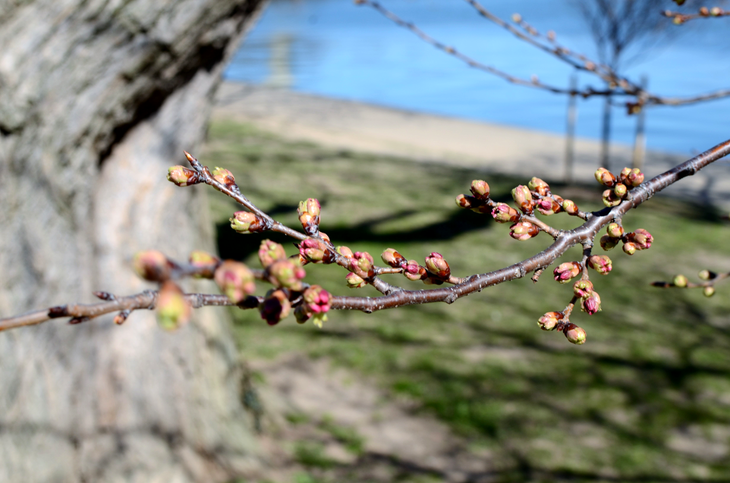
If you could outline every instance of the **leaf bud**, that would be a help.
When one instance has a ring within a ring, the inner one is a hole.
[[[569,323],[564,326],[563,332],[568,341],[572,343],[577,345],[581,345],[585,343],[586,339],[586,331],[573,323]]]
[[[703,290],[703,295],[707,297],[710,297],[714,295],[715,291],[715,290],[714,286],[705,286]]]
[[[581,310],[585,312],[589,315],[592,315],[596,313],[601,310],[601,300],[599,295],[596,291],[591,291],[587,296],[580,299]]]
[[[512,190],[512,196],[519,209],[524,213],[531,213],[533,210],[533,203],[532,196],[528,187],[523,185],[519,185]]]
[[[254,276],[250,269],[243,263],[230,260],[225,260],[217,268],[214,275],[214,280],[223,294],[225,294],[232,303],[237,304],[241,302],[249,295],[253,294],[255,290]]]
[[[489,200],[490,191],[490,187],[485,181],[481,180],[473,180],[471,184],[470,190],[476,199],[483,201]]]
[[[258,253],[259,260],[263,268],[266,268],[276,261],[286,259],[287,257],[286,253],[282,245],[267,239],[262,241]]]
[[[605,168],[601,167],[594,174],[595,178],[597,182],[607,187],[613,187],[616,183],[616,177],[609,171]]]
[[[346,283],[349,288],[360,288],[365,287],[366,283],[364,279],[354,273],[351,272],[346,275]]]
[[[247,211],[238,211],[229,220],[231,224],[231,228],[235,231],[242,234],[248,234],[260,232],[266,229],[265,223],[255,214]]]
[[[189,302],[185,298],[183,293],[179,286],[173,282],[168,280],[162,286],[159,291],[156,304],[157,320],[159,325],[166,330],[173,330],[178,328],[189,320],[192,312],[192,308]]]
[[[538,319],[538,325],[542,330],[547,331],[551,331],[555,329],[559,321],[563,320],[563,314],[559,312],[548,312]]]
[[[167,180],[180,187],[185,187],[199,183],[200,181],[198,173],[194,170],[179,165],[168,168]]]
[[[549,185],[543,180],[537,177],[533,177],[528,184],[528,188],[533,191],[537,192],[541,196],[547,196],[550,191]]]
[[[279,260],[273,263],[266,269],[267,273],[267,277],[270,282],[277,287],[288,288],[295,291],[301,291],[303,286],[302,280],[306,275],[306,273],[297,260],[287,259],[283,260]]]
[[[610,223],[607,227],[607,235],[613,238],[615,238],[619,239],[623,236],[624,232],[624,230],[622,226],[617,223]]]
[[[567,199],[562,201],[562,206],[563,210],[570,215],[577,215],[579,211],[579,209],[575,203],[571,200]]]
[[[609,273],[612,269],[612,263],[611,259],[607,256],[603,255],[593,255],[587,259],[587,263],[589,267],[595,270],[600,274],[605,275]]]
[[[589,296],[593,291],[593,283],[586,279],[582,279],[574,283],[573,287],[573,291],[575,296],[581,298],[585,298]]]
[[[316,234],[319,228],[321,207],[319,201],[313,198],[309,198],[305,201],[301,201],[297,209],[300,221],[305,232],[310,236]]]
[[[581,270],[581,264],[577,262],[566,262],[561,264],[556,268],[554,270],[554,280],[560,283],[564,284],[569,282],[573,278],[580,274]]]
[[[534,237],[539,233],[538,227],[529,222],[525,221],[513,224],[510,228],[510,236],[514,239],[520,241],[524,241]]]
[[[412,281],[417,281],[427,277],[427,272],[426,268],[419,265],[417,261],[413,260],[409,260],[403,268],[404,269],[403,273],[406,278]]]
[[[679,288],[683,288],[687,287],[688,282],[688,278],[681,274],[678,274],[673,278],[673,282],[672,282],[674,286]]]
[[[441,254],[437,252],[433,252],[425,258],[425,264],[426,268],[430,273],[436,277],[441,280],[448,280],[450,273],[450,268],[448,264]]]
[[[515,209],[504,203],[499,203],[492,211],[492,215],[495,220],[500,223],[514,222],[518,220],[520,215]]]
[[[608,235],[604,235],[600,238],[599,243],[601,247],[605,252],[611,250],[617,246],[620,240],[619,238],[614,238]]]
[[[230,171],[224,168],[216,167],[212,174],[215,180],[229,188],[230,188],[236,185],[234,177]]]
[[[146,280],[156,282],[167,280],[170,276],[172,267],[166,256],[162,252],[155,250],[147,250],[135,254],[133,261],[133,268],[137,275]]]
[[[366,252],[355,252],[353,258],[349,260],[349,264],[348,269],[359,276],[364,279],[368,279],[374,277],[374,268],[372,256]]]
[[[389,266],[393,268],[398,268],[407,263],[407,260],[396,250],[392,248],[386,248],[381,255],[381,260]]]
[[[270,325],[275,325],[279,323],[281,319],[285,318],[289,313],[291,309],[291,304],[285,292],[281,289],[277,289],[273,290],[269,290],[266,295],[263,302],[259,306],[260,317],[265,320]]]

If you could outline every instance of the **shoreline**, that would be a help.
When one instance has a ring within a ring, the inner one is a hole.
[[[249,123],[286,139],[307,141],[332,148],[403,157],[423,162],[481,169],[485,171],[529,178],[536,176],[551,181],[563,181],[565,177],[565,137],[553,133],[404,110],[256,85],[225,81],[218,90],[211,117]],[[721,161],[717,165],[703,171],[668,188],[665,193],[715,205],[726,209],[730,208],[730,163]],[[582,184],[591,182],[597,165],[600,142],[582,138],[575,139],[572,179]],[[686,160],[684,156],[647,150],[643,171],[651,177]],[[632,149],[627,146],[614,143],[611,147],[611,171],[631,165]]]

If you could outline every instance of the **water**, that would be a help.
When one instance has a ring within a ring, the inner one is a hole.
[[[282,86],[298,91],[418,111],[505,124],[564,134],[567,97],[513,84],[472,68],[421,41],[409,31],[397,26],[371,8],[355,6],[348,0],[273,0],[226,71],[227,79]],[[440,40],[479,61],[526,79],[535,74],[544,82],[567,87],[572,69],[478,16],[468,3],[455,0],[383,0],[384,6]],[[648,74],[650,91],[666,96],[687,96],[730,87],[730,19],[707,19],[678,27],[670,25],[681,36],[650,49],[636,62],[623,71],[634,80]],[[655,107],[647,110],[647,146],[653,149],[692,155],[730,138],[730,98],[682,107]],[[540,31],[555,30],[560,44],[594,57],[594,42],[578,12],[565,1],[524,0],[498,1],[483,0],[486,8],[507,20],[516,11]],[[597,139],[599,135],[602,99],[592,98],[578,101],[578,136]],[[637,117],[626,116],[624,108],[614,108],[613,140],[631,145]],[[600,82],[587,74],[579,74],[579,86],[601,87]]]

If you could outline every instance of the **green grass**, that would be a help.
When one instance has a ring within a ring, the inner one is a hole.
[[[718,294],[709,300],[696,290],[661,290],[648,286],[652,280],[669,280],[678,272],[693,277],[700,268],[730,269],[729,227],[709,209],[658,197],[625,216],[626,229],[647,228],[656,238],[651,250],[629,257],[617,250],[610,252],[615,268],[608,276],[591,275],[603,302],[603,311],[593,316],[574,314],[573,321],[588,331],[588,342],[583,346],[571,346],[560,333],[540,332],[535,320],[546,311],[561,310],[571,298],[571,288],[553,282],[548,271],[536,285],[527,279],[501,284],[448,305],[434,304],[366,314],[350,312],[332,313],[323,330],[288,319],[270,328],[254,312],[235,311],[236,333],[240,348],[248,358],[269,358],[292,352],[305,353],[364,374],[393,394],[417,402],[422,411],[435,414],[476,446],[489,452],[497,481],[730,481],[730,312],[729,286],[718,286]],[[488,217],[457,209],[453,200],[475,178],[487,179],[496,198],[508,199],[510,188],[531,178],[516,180],[472,170],[421,164],[404,159],[372,156],[286,141],[244,125],[221,121],[212,125],[205,163],[230,168],[243,192],[261,208],[296,228],[296,204],[307,197],[318,197],[323,205],[322,228],[336,244],[371,253],[377,259],[384,248],[393,247],[409,258],[421,259],[433,250],[443,254],[457,276],[492,271],[527,257],[548,246],[550,239],[545,234],[524,243],[509,239],[507,227],[495,223]],[[262,237],[237,235],[227,227],[227,219],[237,208],[221,196],[211,196],[221,255],[259,265],[254,255]],[[355,293],[344,286],[344,271],[338,267],[307,266],[308,282],[321,284],[336,295]],[[600,189],[590,186],[564,191],[556,184],[553,190],[575,200],[584,209],[599,208]],[[575,224],[565,214],[546,219],[560,229]],[[411,288],[423,287],[399,277],[390,281]],[[574,247],[563,260],[579,259],[580,251]],[[375,290],[366,287],[354,294],[376,296]],[[294,254],[290,241],[271,236],[284,244]]]

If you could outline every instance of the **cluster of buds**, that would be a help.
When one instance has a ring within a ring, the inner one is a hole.
[[[469,209],[480,214],[488,213],[490,210],[490,204],[491,200],[489,199],[490,191],[489,185],[484,180],[473,180],[470,189],[472,195],[459,194],[456,198],[456,202],[458,206],[465,209]]]
[[[286,259],[282,260],[277,260],[265,268],[265,278],[273,285],[278,288],[286,288],[295,291],[300,291],[304,289],[303,280],[306,275],[306,272],[297,259]]]
[[[300,222],[305,232],[310,236],[316,235],[319,229],[320,220],[321,206],[318,200],[313,198],[310,198],[305,201],[300,201],[297,211]]]
[[[638,229],[633,232],[625,233],[623,227],[617,223],[612,223],[607,226],[607,234],[601,237],[600,242],[600,246],[606,251],[610,250],[616,247],[619,242],[623,242],[623,250],[627,255],[632,255],[638,251],[645,250],[651,247],[653,241],[653,237],[646,229]]]
[[[594,174],[597,181],[604,186],[608,188],[602,193],[602,199],[605,206],[610,207],[614,207],[621,203],[627,196],[630,189],[639,186],[644,180],[644,174],[638,169],[624,168],[617,177],[605,168],[599,168]]]
[[[307,288],[302,295],[303,302],[295,309],[295,316],[298,323],[303,323],[312,318],[314,324],[320,328],[327,319],[327,313],[330,309],[332,297],[329,292],[316,284]]]
[[[584,344],[586,340],[586,334],[584,330],[576,325],[568,321],[562,312],[548,312],[538,319],[538,326],[543,330],[547,331],[560,330],[565,336],[568,341],[574,344],[579,345]]]
[[[307,238],[298,245],[300,257],[303,262],[320,263],[328,264],[333,262],[335,259],[335,254],[330,249],[328,245],[329,239],[324,233],[320,232],[320,235],[325,241],[315,238]]]
[[[698,277],[705,282],[704,283],[694,284],[695,283],[690,283],[686,276],[679,274],[675,276],[671,282],[654,282],[650,285],[657,287],[664,288],[668,288],[672,287],[677,288],[702,288],[704,297],[712,297],[715,293],[715,289],[714,284],[717,279],[723,279],[729,277],[730,273],[720,274],[707,270],[703,270],[699,272]]]
[[[582,279],[574,283],[573,287],[574,297],[580,301],[581,309],[589,315],[592,315],[601,310],[601,299],[597,292],[594,291],[593,285],[588,279]]]
[[[237,304],[241,303],[246,297],[254,293],[255,289],[254,276],[252,271],[243,263],[231,260],[224,260],[215,271],[214,280],[223,294],[225,294],[232,303]]]

